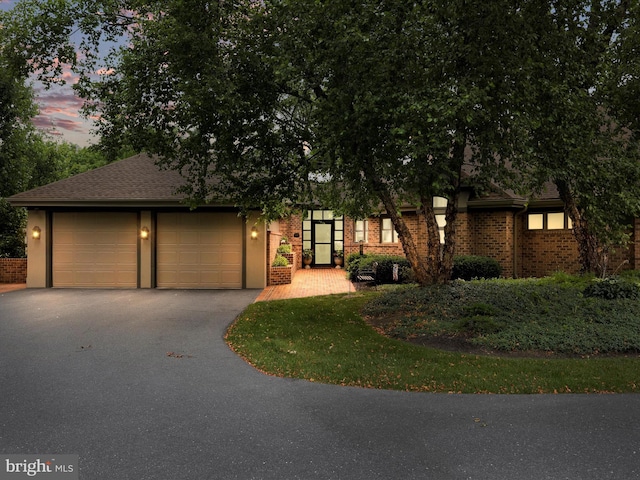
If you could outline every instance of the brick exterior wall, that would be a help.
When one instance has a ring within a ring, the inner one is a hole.
[[[280,220],[280,227],[283,235],[287,237],[289,242],[292,246],[296,261],[296,265],[303,266],[302,255],[302,222],[303,220],[301,215],[293,215],[285,220]]]
[[[469,254],[489,257],[498,261],[502,267],[502,277],[513,277],[514,212],[506,210],[501,211],[480,211],[466,216],[468,233],[468,237],[464,243],[460,235],[458,245],[467,243]],[[463,253],[458,250],[459,254]]]
[[[519,262],[518,277],[542,277],[558,271],[575,274],[579,272],[578,253],[577,243],[574,238],[571,230],[527,230],[526,221],[523,217],[520,227]]]
[[[26,283],[27,269],[27,258],[0,258],[0,283]]]
[[[279,267],[270,267],[270,280],[268,286],[283,285],[292,283],[293,271],[292,265],[287,266]]]

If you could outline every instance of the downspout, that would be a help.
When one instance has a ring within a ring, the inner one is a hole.
[[[517,270],[518,266],[518,239],[519,241],[518,232],[518,220],[527,212],[528,208],[528,201],[521,210],[514,213],[514,222],[512,236],[513,234],[513,253],[512,258],[513,278],[518,278]]]

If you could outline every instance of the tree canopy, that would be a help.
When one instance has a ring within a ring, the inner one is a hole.
[[[25,209],[12,207],[5,199],[12,195],[105,164],[106,159],[97,149],[88,147],[82,148],[65,142],[59,143],[52,140],[33,126],[31,120],[38,112],[32,88],[28,84],[29,80],[13,69],[6,56],[0,56],[0,257],[21,257],[25,255],[25,241],[24,230],[26,219]],[[0,39],[4,31],[0,30]]]
[[[556,3],[557,8],[544,11],[538,16],[538,30],[532,73],[537,80],[530,91],[527,112],[531,120],[531,150],[525,161],[534,168],[538,185],[549,179],[555,185],[573,224],[574,232],[579,245],[580,262],[584,271],[605,274],[609,250],[629,242],[632,221],[640,212],[640,159],[639,155],[637,110],[639,102],[632,89],[637,88],[638,62],[630,53],[638,50],[634,37],[640,12],[636,1],[605,1],[569,1]]]
[[[596,239],[595,252],[621,239],[629,217],[637,213],[637,180],[613,194],[605,187],[625,178],[637,179],[637,72],[638,6],[635,0],[482,1],[478,0],[387,1],[244,0],[217,2],[198,0],[139,1],[135,0],[23,0],[7,20],[5,51],[14,63],[51,81],[58,81],[64,61],[83,75],[76,90],[88,100],[87,111],[99,115],[103,141],[115,145],[122,141],[160,156],[162,164],[180,170],[189,181],[187,191],[195,203],[223,198],[243,208],[261,208],[266,217],[277,217],[297,207],[316,202],[358,218],[377,211],[387,211],[421,284],[448,280],[456,245],[456,203],[463,183],[480,189],[490,184],[533,191],[549,180],[554,181],[575,223],[578,241]],[[404,203],[415,205],[425,222],[429,256],[423,259],[401,213]],[[432,197],[448,198],[444,245],[441,249]],[[110,42],[111,53],[104,53],[104,41]],[[595,268],[584,254],[587,269]]]

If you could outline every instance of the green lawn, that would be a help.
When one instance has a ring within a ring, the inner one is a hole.
[[[448,352],[416,345],[380,334],[363,320],[361,311],[381,311],[375,305],[387,296],[387,304],[398,292],[359,293],[257,303],[250,306],[227,331],[226,340],[232,349],[261,371],[272,375],[306,379],[310,381],[363,387],[415,391],[475,393],[637,392],[640,384],[640,358],[635,354],[604,357],[591,355],[574,358],[515,358]],[[397,316],[398,307],[392,313]]]

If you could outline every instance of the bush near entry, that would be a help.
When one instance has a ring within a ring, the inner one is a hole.
[[[377,283],[381,284],[400,283],[412,282],[413,274],[408,261],[404,256],[397,256],[374,254],[367,254],[361,255],[358,253],[352,253],[347,258],[347,262],[346,269],[350,280],[354,280],[359,268],[370,267],[373,263],[377,263],[376,271]],[[398,280],[393,280],[393,265],[398,263]]]
[[[359,268],[368,267],[377,261],[377,282],[381,284],[396,283],[408,283],[413,281],[413,272],[406,257],[375,254],[365,254],[353,253],[348,256],[346,269],[350,280],[354,279]],[[478,278],[498,278],[503,271],[500,265],[494,258],[478,256],[457,256],[454,260],[452,279],[472,280]],[[393,280],[393,264],[398,264],[398,281]]]

